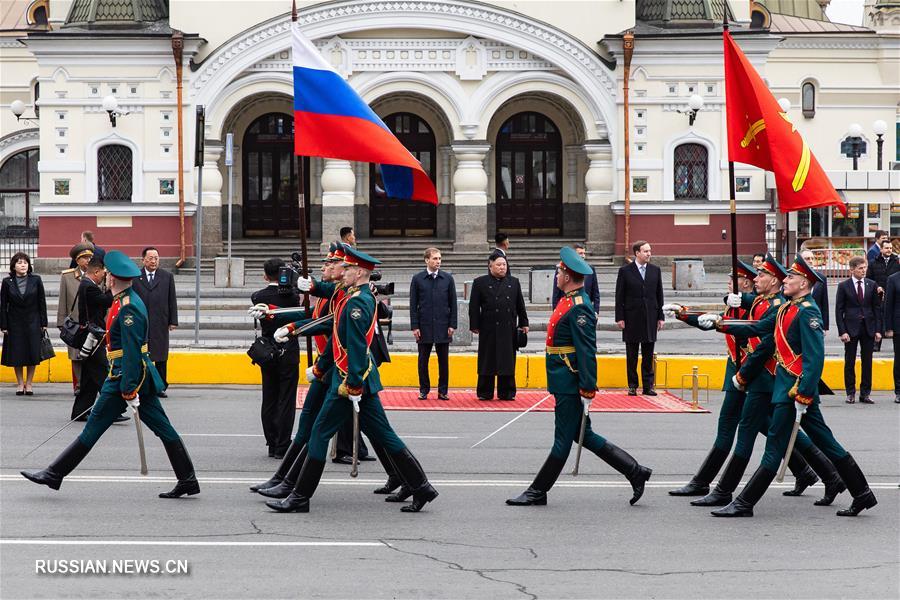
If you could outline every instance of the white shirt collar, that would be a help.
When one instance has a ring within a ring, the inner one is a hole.
[[[853,278],[853,284],[855,288],[858,284],[858,283],[863,282],[863,288],[864,286],[864,277],[863,279],[859,279],[854,276],[851,276],[852,280]]]
[[[428,276],[435,276],[439,271],[439,269],[433,271],[427,268],[426,269]]]

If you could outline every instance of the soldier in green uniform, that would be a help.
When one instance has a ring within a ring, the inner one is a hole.
[[[628,479],[634,489],[630,504],[635,504],[641,497],[652,470],[639,464],[631,455],[592,431],[588,411],[597,389],[596,336],[596,318],[591,301],[584,290],[584,277],[593,271],[571,246],[561,249],[556,279],[556,286],[564,293],[549,321],[546,342],[546,364],[548,391],[554,395],[556,403],[554,443],[548,457],[530,487],[518,496],[507,500],[508,505],[519,506],[546,505],[547,493],[555,483],[565,464],[573,443],[579,438],[582,415],[586,415],[583,447],[593,452]]]
[[[114,250],[106,253],[107,285],[114,295],[113,304],[107,315],[107,354],[110,364],[109,373],[81,434],[46,469],[36,472],[22,471],[22,475],[33,482],[59,489],[63,479],[85,458],[94,445],[127,406],[138,412],[142,422],[161,439],[178,480],[173,491],[158,494],[162,498],[177,498],[181,496],[198,494],[200,490],[192,462],[181,438],[171,424],[157,396],[166,387],[149,356],[147,348],[148,318],[146,307],[138,295],[131,288],[132,279],[140,276],[140,269],[123,253]]]
[[[685,486],[667,492],[673,496],[704,496],[709,493],[710,484],[725,462],[733,444],[745,399],[745,393],[733,384],[732,379],[738,368],[737,362],[743,359],[743,347],[746,343],[745,339],[729,335],[726,339],[727,358],[723,387],[724,395],[717,426],[717,433],[713,446],[697,472]],[[685,307],[674,303],[662,306],[664,313],[697,328],[699,314],[689,313]],[[752,289],[752,281],[757,273],[755,268],[738,260],[738,284],[741,291]],[[740,307],[728,309],[723,315],[724,319],[736,318],[741,319],[746,318],[747,311]]]
[[[331,352],[323,355],[322,360],[332,360],[334,365],[330,372],[329,391],[313,426],[308,445],[308,453],[293,491],[283,500],[266,502],[267,506],[279,512],[309,512],[309,500],[314,493],[324,471],[328,442],[340,426],[356,412],[359,416],[360,429],[377,445],[382,446],[403,480],[412,491],[413,501],[400,509],[405,512],[418,512],[438,495],[417,460],[390,426],[377,394],[383,389],[370,347],[375,333],[376,301],[368,285],[371,273],[380,262],[360,250],[346,247],[342,280],[346,288],[344,297],[334,308],[334,321],[331,339]]]
[[[814,284],[823,279],[798,254],[784,281],[784,294],[790,298],[789,302],[782,303],[774,317],[769,315],[751,327],[756,335],[772,334],[777,365],[772,396],[773,412],[770,422],[766,447],[761,464],[736,499],[723,508],[712,512],[717,517],[752,517],[755,504],[759,501],[774,478],[787,447],[795,419],[812,440],[833,463],[853,497],[852,505],[848,509],[837,511],[838,516],[856,516],[863,510],[874,507],[877,501],[855,459],[838,443],[825,421],[819,406],[819,385],[824,364],[824,337],[820,310],[809,295]],[[803,443],[798,435],[797,445]]]

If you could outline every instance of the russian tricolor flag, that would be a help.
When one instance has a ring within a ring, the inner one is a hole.
[[[382,176],[388,197],[438,204],[438,199],[434,185],[416,158],[407,150],[382,121],[340,75],[334,71],[315,47],[300,31],[297,23],[292,24],[292,38],[294,88],[295,154],[354,161],[380,163],[382,167]]]

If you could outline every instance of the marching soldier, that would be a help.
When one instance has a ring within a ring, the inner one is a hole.
[[[506,500],[507,505],[520,506],[543,505],[547,504],[547,494],[561,473],[573,444],[578,439],[583,425],[583,447],[593,452],[628,479],[634,489],[630,504],[635,504],[641,497],[652,470],[640,464],[626,452],[592,431],[588,411],[597,389],[596,338],[596,318],[591,301],[584,290],[584,276],[592,272],[590,267],[572,247],[565,247],[561,249],[555,284],[564,294],[554,311],[548,325],[546,341],[546,364],[548,391],[554,395],[556,401],[554,442],[549,455],[530,487],[517,497]]]
[[[375,330],[376,302],[368,284],[371,273],[380,262],[362,251],[346,247],[342,280],[346,288],[345,296],[334,308],[334,320],[331,341],[331,351],[319,359],[333,360],[328,392],[324,403],[314,424],[308,445],[308,454],[300,472],[296,485],[289,495],[281,501],[268,501],[267,506],[279,512],[308,512],[310,499],[316,490],[324,470],[328,441],[355,410],[359,415],[360,427],[375,445],[382,446],[403,480],[412,491],[413,502],[401,508],[402,512],[417,512],[438,496],[419,463],[390,425],[378,397],[378,392],[382,390],[379,374],[370,350]]]
[[[717,433],[713,446],[697,472],[688,484],[682,487],[668,492],[671,496],[704,496],[709,493],[710,484],[725,462],[733,444],[745,398],[745,393],[734,385],[731,378],[737,373],[739,362],[744,358],[741,349],[746,342],[743,338],[739,339],[732,335],[726,335],[727,360],[723,386],[724,396],[718,419]],[[668,304],[663,306],[664,313],[697,328],[699,314],[691,314],[682,306],[675,304]],[[738,260],[738,283],[740,291],[747,291],[747,284],[752,288],[752,281],[757,273],[755,268]],[[728,309],[723,316],[724,320],[746,318],[747,311],[740,307]]]
[[[757,335],[771,333],[778,365],[776,370],[772,399],[774,410],[771,418],[765,452],[761,464],[736,499],[723,508],[711,512],[716,517],[752,517],[755,504],[759,501],[774,478],[788,445],[793,423],[797,422],[815,443],[833,463],[854,498],[850,508],[837,511],[837,516],[856,516],[863,510],[874,507],[877,501],[856,461],[836,440],[826,423],[819,407],[819,385],[824,364],[824,340],[821,311],[809,296],[813,285],[823,278],[798,255],[784,280],[784,294],[791,300],[781,304],[774,317],[768,315],[760,322],[750,327]]]
[[[172,491],[159,494],[160,498],[176,498],[200,493],[193,465],[181,438],[171,424],[157,396],[165,387],[147,351],[148,319],[146,308],[138,295],[131,290],[132,279],[140,276],[140,271],[123,252],[113,250],[106,253],[107,285],[114,295],[113,303],[107,315],[106,328],[107,356],[110,362],[109,373],[81,434],[46,469],[36,472],[20,472],[29,480],[58,490],[63,480],[87,455],[98,440],[127,406],[136,411],[140,418],[162,441],[178,481]]]

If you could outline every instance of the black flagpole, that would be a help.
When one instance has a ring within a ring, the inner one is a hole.
[[[303,180],[303,162],[302,157],[297,156],[297,177],[296,182],[298,190],[299,216],[299,221],[301,253],[301,269],[303,277],[309,277],[307,239],[307,229],[305,203]],[[307,368],[312,366],[312,340],[310,336],[306,336],[306,362]],[[292,9],[291,13],[292,27],[295,27],[298,19],[297,13],[296,0],[292,0]],[[308,293],[304,293],[302,305],[304,307],[306,316],[309,317],[310,299]],[[299,134],[295,125],[294,130],[294,136]]]
[[[732,275],[733,293],[740,293],[738,286],[738,262],[737,239],[736,196],[735,186],[734,163],[729,157],[728,166],[730,210],[731,243],[732,265]],[[724,33],[729,31],[728,14],[728,7],[726,2],[723,7],[723,39]],[[726,112],[727,110],[727,97],[726,99]],[[725,76],[727,79],[727,72]]]

